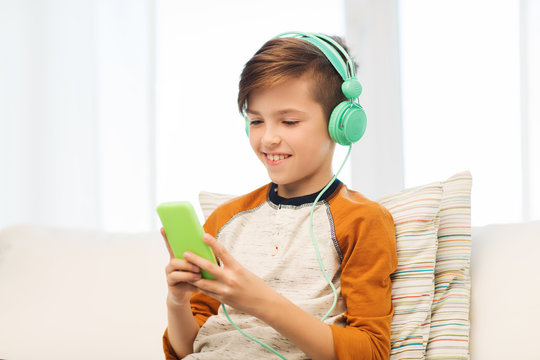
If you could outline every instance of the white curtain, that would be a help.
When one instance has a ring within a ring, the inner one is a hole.
[[[407,156],[404,152],[402,112],[405,96],[402,83],[399,34],[400,25],[399,2],[372,0],[299,1],[297,10],[292,10],[292,3],[284,0],[267,3],[248,1],[182,2],[167,0],[22,0],[14,1],[2,0],[0,4],[0,227],[22,222],[123,231],[145,231],[158,227],[154,208],[158,201],[181,199],[195,201],[198,190],[236,193],[250,189],[266,180],[264,171],[250,153],[234,103],[237,79],[243,64],[265,39],[285,30],[321,31],[345,35],[360,65],[359,77],[365,87],[361,100],[369,116],[368,132],[365,139],[354,147],[351,161],[342,178],[353,188],[373,198],[407,187]],[[516,216],[484,218],[484,222],[540,219],[540,83],[540,24],[540,7],[537,0],[521,0],[520,5],[520,103],[518,112],[521,146],[520,155],[504,160],[517,164],[520,186],[512,200],[519,210]],[[435,180],[442,178],[427,166],[426,179]],[[206,82],[219,85],[217,93],[204,91]],[[473,213],[492,205],[476,201]],[[489,12],[490,1],[474,0]],[[478,148],[489,153],[489,149],[482,148],[481,136],[476,136]],[[182,144],[187,137],[197,142],[195,146]],[[241,179],[228,185],[222,181],[226,178]],[[343,157],[343,151],[336,156],[335,169]],[[497,189],[502,193],[510,191],[501,184]],[[479,187],[479,175],[471,169]],[[178,22],[193,21],[191,27]]]
[[[0,166],[0,227],[20,222],[121,231],[155,230],[158,225],[155,207],[158,202],[176,200],[197,201],[198,191],[204,190],[237,194],[248,191],[269,181],[265,171],[251,152],[235,103],[238,79],[243,65],[265,40],[286,30],[320,31],[344,35],[343,0],[316,0],[260,2],[247,0],[226,1],[128,0],[22,0],[0,2],[1,50],[1,81]],[[346,152],[345,148],[338,153],[336,162],[340,164]],[[347,166],[340,177],[346,181],[350,177]]]
[[[450,2],[426,0],[363,0],[346,0],[347,36],[353,49],[360,52],[360,75],[366,86],[364,101],[369,120],[368,138],[356,147],[352,158],[353,186],[374,198],[394,192],[402,186],[409,187],[445,178],[463,170],[470,170],[473,176],[472,209],[473,226],[496,222],[512,222],[540,219],[540,70],[540,3],[535,0],[509,0],[494,2],[487,0],[458,0]]]
[[[152,0],[120,1],[21,0],[0,2],[0,79],[0,226],[23,222],[61,226],[129,230],[136,231],[148,229],[152,221],[151,213],[154,202],[153,145],[154,89],[153,85],[154,9]]]

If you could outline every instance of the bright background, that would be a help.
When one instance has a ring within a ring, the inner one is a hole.
[[[244,63],[268,38],[288,30],[323,32],[345,36],[359,67],[359,77],[365,89],[360,99],[368,115],[368,133],[353,149],[353,153],[340,178],[351,187],[374,199],[402,189],[444,179],[459,171],[470,170],[473,176],[473,225],[540,219],[540,69],[540,24],[540,2],[533,0],[457,0],[277,1],[79,0],[0,0],[0,227],[21,222],[133,232],[154,230],[159,226],[154,207],[161,201],[184,200],[196,202],[199,190],[240,194],[268,182],[265,171],[251,152],[236,105],[238,79]],[[334,161],[336,170],[346,152],[340,147]]]
[[[268,182],[267,172],[252,151],[244,129],[244,121],[237,109],[238,83],[243,66],[266,40],[289,29],[299,29],[344,35],[344,5],[341,1],[305,0],[292,2],[283,0],[273,2],[270,7],[267,2],[250,1],[216,2],[201,1],[188,4],[172,0],[164,0],[157,3],[157,57],[156,98],[157,190],[156,197],[158,202],[174,199],[187,199],[196,203],[199,190],[235,194],[243,194]],[[340,147],[335,156],[334,169],[338,169],[346,154],[347,149]],[[339,177],[350,184],[350,172],[347,166]],[[304,9],[314,9],[309,16],[298,17]],[[204,24],[195,25],[204,13]],[[224,23],[222,14],[230,14],[230,18]]]

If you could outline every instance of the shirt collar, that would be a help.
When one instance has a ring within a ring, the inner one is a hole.
[[[291,198],[286,198],[282,197],[277,194],[277,184],[271,182],[271,188],[270,186],[268,197],[271,202],[276,205],[286,205],[299,206],[310,203],[314,202],[320,191],[320,190],[312,194]],[[319,201],[327,200],[338,188],[343,183],[338,179],[336,179],[320,198]]]

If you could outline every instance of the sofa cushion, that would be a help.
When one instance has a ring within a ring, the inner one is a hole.
[[[167,323],[165,300],[167,291],[164,269],[168,261],[168,255],[159,231],[142,234],[114,234],[95,231],[73,230],[31,225],[16,225],[0,231],[0,359],[157,359],[162,358],[161,337]]]

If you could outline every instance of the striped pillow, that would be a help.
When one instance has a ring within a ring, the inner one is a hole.
[[[391,359],[423,359],[428,340],[430,327],[431,308],[434,292],[434,274],[437,246],[438,213],[442,194],[442,186],[440,182],[436,182],[423,186],[410,189],[382,198],[378,201],[389,210],[393,216],[395,225],[398,257],[398,267],[392,276],[393,288],[392,294],[395,311],[392,324],[391,343],[392,341]],[[205,219],[222,203],[234,197],[230,195],[205,192],[200,192],[199,199]]]
[[[437,182],[407,190],[381,198],[379,202],[389,210],[394,217],[398,255],[398,268],[392,276],[395,313],[392,324],[392,342],[391,359],[456,358],[468,359],[468,353],[470,277],[469,273],[470,251],[470,204],[471,176],[469,172],[464,172],[455,175],[443,183]],[[234,197],[230,195],[206,192],[200,192],[199,199],[205,219],[222,203]]]
[[[443,183],[443,194],[440,210],[440,224],[438,232],[438,246],[435,273],[435,284],[434,297],[431,312],[431,326],[426,355],[426,359],[469,359],[469,332],[470,326],[469,317],[471,280],[470,276],[471,234],[470,201],[472,181],[471,174],[467,171],[453,176]]]
[[[392,299],[394,306],[394,315],[391,328],[391,352],[390,359],[424,359],[430,328],[431,309],[434,292],[434,274],[437,246],[437,233],[439,221],[438,215],[440,203],[442,196],[442,186],[440,182],[435,182],[427,185],[406,190],[380,199],[379,203],[387,208],[394,218],[397,245],[398,265],[396,270],[392,275]]]

